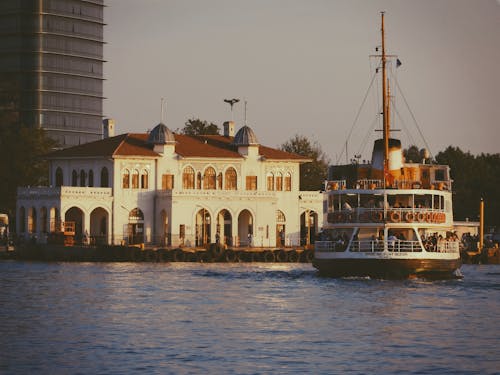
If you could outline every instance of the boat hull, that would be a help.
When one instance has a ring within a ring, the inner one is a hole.
[[[318,270],[321,275],[333,277],[360,277],[383,278],[406,278],[417,277],[443,279],[456,278],[455,272],[460,268],[461,264],[460,259],[371,259],[347,258],[319,259],[315,258],[312,265]]]

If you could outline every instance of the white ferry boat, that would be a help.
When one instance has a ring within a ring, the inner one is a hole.
[[[422,163],[405,162],[400,140],[390,137],[390,103],[389,84],[386,71],[387,59],[384,36],[384,16],[382,12],[382,45],[381,51],[383,138],[375,141],[371,162],[331,166],[324,194],[323,230],[315,244],[314,266],[323,274],[338,277],[354,276],[384,278],[421,276],[442,278],[453,277],[460,266],[459,240],[453,232],[452,189],[449,166],[428,163],[428,155],[422,154]]]

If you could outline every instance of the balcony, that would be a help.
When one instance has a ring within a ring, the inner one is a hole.
[[[61,187],[22,187],[18,188],[18,199],[28,199],[67,198],[108,198],[112,197],[112,188],[82,187],[77,187],[63,186]]]

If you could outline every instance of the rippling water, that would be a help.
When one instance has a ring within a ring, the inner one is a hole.
[[[387,281],[364,279],[336,279],[320,278],[309,264],[203,264],[189,263],[159,264],[129,263],[91,264],[79,263],[29,263],[0,261],[0,373],[96,374],[152,373],[165,374],[206,373],[215,374],[226,373],[245,374],[276,373],[358,374],[365,373],[396,374],[404,373],[425,374],[491,374],[500,372],[498,315],[500,311],[500,266],[462,266],[463,279],[447,281]]]

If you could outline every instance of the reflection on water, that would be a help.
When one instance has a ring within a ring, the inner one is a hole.
[[[494,373],[500,368],[497,347],[500,337],[496,316],[500,310],[500,266],[463,266],[463,280],[433,281],[388,281],[364,279],[321,279],[308,264],[145,264],[123,263],[97,264],[0,262],[0,373],[96,373],[117,374],[141,372],[154,373],[341,373],[427,374]]]

